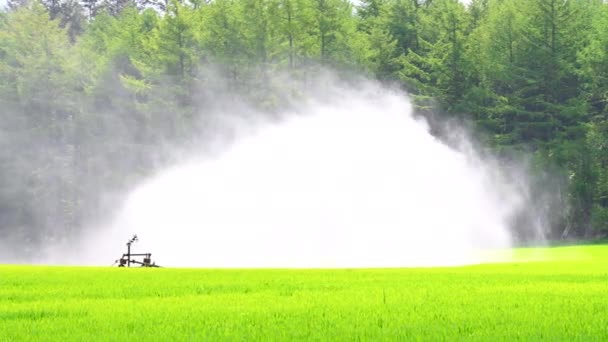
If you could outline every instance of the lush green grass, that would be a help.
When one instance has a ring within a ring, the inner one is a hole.
[[[14,266],[0,266],[0,341],[93,340],[129,341],[226,340],[441,340],[473,339],[478,340],[608,340],[608,246],[581,246],[538,249],[519,249],[514,256],[517,262],[452,268],[357,270],[215,270],[193,269],[134,269]]]

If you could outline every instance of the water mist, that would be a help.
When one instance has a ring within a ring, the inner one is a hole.
[[[132,191],[112,226],[94,239],[97,262],[106,263],[120,254],[127,239],[135,232],[141,237],[136,249],[152,252],[157,263],[168,266],[226,267],[390,267],[459,265],[486,261],[484,251],[511,247],[509,221],[525,207],[524,197],[503,172],[470,149],[450,147],[432,135],[426,122],[412,116],[412,106],[405,94],[367,83],[354,89],[344,86],[329,86],[330,96],[311,95],[284,113],[278,121],[239,120],[228,110],[223,113],[230,130],[236,133],[236,139],[222,143],[218,153],[209,153],[205,144],[218,144],[218,140],[204,142],[185,161],[161,172],[140,184]],[[464,139],[460,146],[471,146]]]

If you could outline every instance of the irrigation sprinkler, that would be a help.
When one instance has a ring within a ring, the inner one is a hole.
[[[140,267],[161,267],[153,263],[151,259],[151,253],[131,253],[131,245],[135,242],[139,240],[136,234],[126,243],[127,247],[127,253],[124,253],[121,258],[115,261],[115,264],[118,263],[118,267],[131,267],[131,263],[132,264],[140,265]],[[142,258],[141,262],[135,258]]]

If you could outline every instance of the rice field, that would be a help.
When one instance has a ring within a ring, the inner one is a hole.
[[[608,340],[608,245],[590,245],[549,248],[523,248],[515,251],[513,262],[448,268],[307,270],[287,270],[133,269],[76,267],[0,266],[0,341],[144,341],[323,340],[327,341],[380,340],[568,340]]]

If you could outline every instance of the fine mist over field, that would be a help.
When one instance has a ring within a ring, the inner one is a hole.
[[[510,223],[526,208],[526,185],[522,179],[500,169],[497,164],[477,154],[463,134],[454,135],[449,146],[432,135],[427,122],[413,115],[412,106],[406,95],[371,82],[364,82],[355,87],[337,83],[325,86],[321,91],[309,92],[272,120],[243,119],[243,107],[225,105],[214,123],[214,132],[189,151],[182,161],[137,185],[127,197],[123,207],[109,228],[103,229],[86,243],[97,251],[90,262],[103,264],[121,254],[127,239],[135,232],[140,238],[135,250],[152,252],[157,263],[168,266],[231,267],[382,267],[458,265],[488,261],[482,255],[485,250],[511,247]]]

